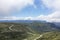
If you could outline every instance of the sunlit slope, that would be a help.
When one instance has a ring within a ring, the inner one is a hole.
[[[48,32],[43,34],[42,33],[42,37],[36,40],[60,40],[60,32]]]

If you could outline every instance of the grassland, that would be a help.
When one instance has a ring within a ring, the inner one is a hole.
[[[60,39],[59,36],[60,38],[60,33],[59,29],[55,28],[55,25],[50,23],[37,23],[33,22],[35,23],[0,23],[0,40],[60,40]]]

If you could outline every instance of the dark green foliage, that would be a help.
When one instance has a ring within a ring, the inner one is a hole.
[[[27,34],[23,32],[2,32],[4,33],[0,33],[0,39],[3,40],[19,40],[17,39],[21,40],[27,37]]]
[[[22,24],[10,23],[0,23],[0,40],[22,40],[26,38],[27,38],[28,35],[26,30],[24,26]],[[10,30],[9,28],[12,24],[15,26],[11,28],[14,30]],[[6,25],[6,26],[5,27],[5,25]],[[15,31],[16,30],[18,31]],[[19,32],[19,30],[20,30],[20,31]]]

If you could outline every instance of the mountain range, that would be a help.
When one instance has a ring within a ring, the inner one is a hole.
[[[39,35],[41,35],[44,34],[45,35],[45,33],[48,33],[46,34],[47,36],[49,36],[49,37],[52,36],[54,34],[55,35],[56,34],[56,31],[58,33],[60,32],[60,26],[59,26],[59,23],[52,22],[52,23],[51,22],[41,21],[40,20],[0,20],[0,38],[1,40],[7,40],[8,39],[8,40],[24,40],[24,39],[27,39],[27,40],[34,40],[36,38],[39,37]],[[42,40],[43,37],[41,39],[40,38],[38,40]],[[50,35],[50,31],[52,35]],[[60,35],[60,34],[57,34],[57,35]],[[44,37],[45,39],[46,37]],[[46,40],[48,40],[47,38]],[[12,25],[13,25],[13,26]],[[53,33],[53,34],[52,33]],[[48,35],[47,34],[48,34]],[[50,36],[49,35],[50,35]],[[59,36],[60,37],[60,36]],[[58,37],[57,38],[58,38]],[[37,39],[36,39],[37,40]],[[44,39],[43,40],[44,40]],[[51,40],[52,40],[52,39]]]

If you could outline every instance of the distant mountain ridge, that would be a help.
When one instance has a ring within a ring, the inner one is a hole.
[[[23,23],[25,26],[25,24],[28,25],[29,28],[31,28],[36,31],[39,32],[51,31],[55,30],[59,31],[60,29],[60,27],[54,23],[46,22],[47,21],[35,20],[0,20],[1,24],[2,22],[5,23],[3,22],[12,23],[21,23],[19,24]]]
[[[8,40],[12,40],[13,39],[15,40],[16,39],[16,40],[19,39],[19,40],[22,40],[25,39],[25,38],[28,39],[28,36],[29,38],[32,37],[32,38],[38,35],[38,34],[40,35],[43,34],[44,35],[45,33],[48,33],[48,35],[50,38],[51,36],[49,36],[50,34],[48,32],[60,32],[60,27],[57,26],[55,23],[46,22],[46,21],[40,21],[40,20],[2,20],[0,21],[0,35],[1,35],[0,39],[5,40],[7,36]],[[52,34],[53,35],[53,34],[55,35],[54,33]],[[13,24],[14,26],[12,26]],[[59,33],[58,35],[60,35]],[[38,40],[40,40],[40,38]],[[10,29],[10,28],[12,28]],[[3,38],[5,38],[3,39]],[[12,27],[11,26],[12,26]],[[12,30],[11,29],[12,29]],[[47,35],[47,34],[46,35]],[[45,38],[45,37],[44,37]],[[58,38],[58,37],[57,37]],[[33,39],[32,40],[33,40]]]
[[[19,23],[31,23],[35,21],[38,22],[45,22],[47,21],[35,20],[0,20],[0,22],[11,22],[16,23],[14,22]]]
[[[54,22],[54,24],[60,27],[60,22]]]

